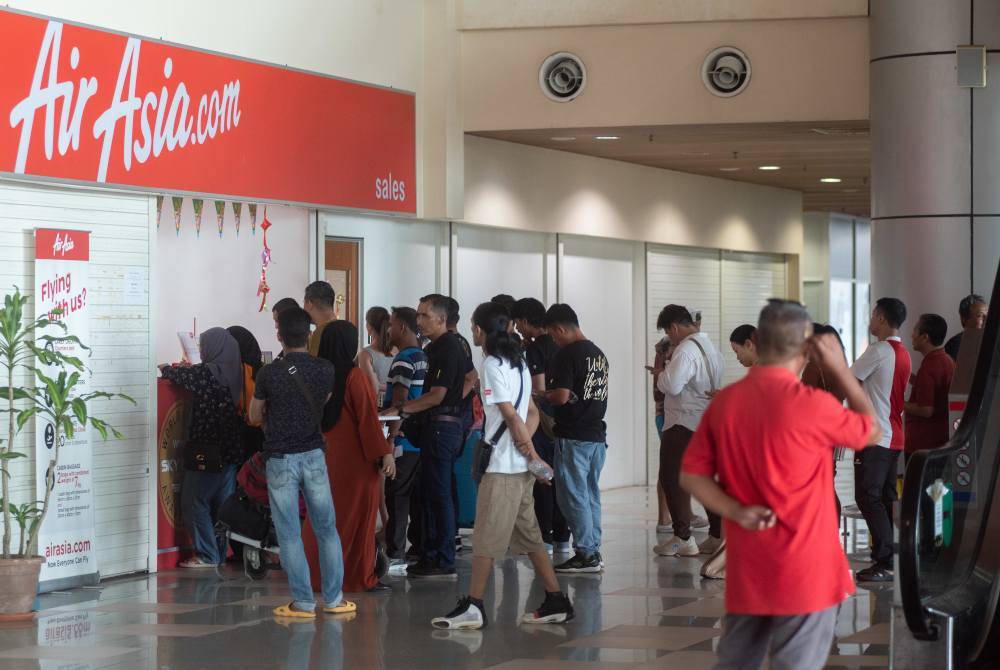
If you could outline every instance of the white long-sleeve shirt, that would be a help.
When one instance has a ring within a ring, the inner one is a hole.
[[[721,389],[725,363],[723,355],[712,343],[708,336],[701,332],[690,335],[678,345],[666,367],[657,379],[657,388],[665,394],[664,411],[665,416],[664,430],[678,424],[692,431],[696,430],[702,416],[710,401],[709,392],[713,389]],[[695,337],[705,350],[705,357],[694,341]]]

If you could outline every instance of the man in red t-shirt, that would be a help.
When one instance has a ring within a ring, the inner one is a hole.
[[[741,380],[722,390],[708,407],[683,459],[681,484],[707,507],[724,517],[727,552],[726,615],[717,668],[759,668],[770,652],[770,668],[807,670],[823,668],[833,640],[838,605],[855,589],[839,539],[834,503],[832,457],[835,444],[858,450],[879,441],[882,433],[871,402],[851,374],[834,335],[811,336],[812,322],[804,307],[797,302],[773,300],[761,311],[757,334],[758,364]],[[844,393],[850,409],[846,409],[830,393],[802,385],[799,376],[808,355],[829,371],[829,381]]]
[[[923,314],[914,327],[911,337],[913,349],[923,355],[923,361],[914,379],[909,401],[903,405],[906,416],[905,439],[906,457],[918,450],[939,448],[949,441],[949,413],[948,396],[955,369],[955,363],[945,351],[943,345],[947,332],[947,323],[942,316],[935,314]]]

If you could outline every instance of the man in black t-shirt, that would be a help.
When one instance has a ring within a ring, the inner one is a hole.
[[[449,299],[436,293],[422,298],[417,311],[417,321],[420,332],[431,340],[425,349],[429,364],[423,394],[418,398],[406,401],[396,407],[402,419],[420,413],[423,424],[419,440],[420,454],[420,485],[423,538],[419,563],[408,568],[407,575],[412,578],[456,579],[454,538],[456,533],[455,504],[452,495],[452,475],[465,432],[464,401],[472,387],[468,381],[469,361],[458,338],[448,330]]]
[[[343,600],[343,551],[335,523],[335,515],[323,448],[325,444],[320,425],[323,407],[332,392],[335,374],[333,366],[329,362],[311,357],[307,348],[311,321],[308,312],[295,306],[278,314],[278,339],[282,344],[284,356],[282,360],[265,366],[258,372],[253,400],[250,406],[250,418],[255,423],[263,422],[268,491],[271,514],[281,550],[282,566],[288,576],[293,601],[275,608],[274,613],[278,617],[315,618],[315,599],[310,581],[310,572],[303,547],[299,514],[299,494],[304,494],[308,515],[318,543],[325,613],[348,613],[358,609],[354,603]]]
[[[605,415],[607,410],[609,371],[608,359],[599,348],[586,338],[580,329],[577,315],[569,305],[555,304],[546,312],[545,323],[548,332],[560,349],[549,365],[547,390],[544,394],[545,399],[554,406],[556,444],[555,465],[556,478],[562,483],[557,489],[559,505],[572,530],[577,550],[574,557],[555,567],[557,572],[598,572],[604,567],[601,555],[601,511],[599,477],[604,464],[607,449]]]
[[[536,298],[523,298],[515,302],[512,312],[513,321],[524,342],[525,354],[532,380],[533,392],[544,393],[547,387],[546,374],[550,363],[560,349],[545,329],[545,306]],[[559,507],[556,492],[559,483],[554,479],[551,486],[538,482],[534,488],[535,511],[544,540],[555,553],[567,553],[571,551],[569,527]],[[548,463],[555,463],[555,439],[546,432],[551,430],[554,408],[544,399],[536,399],[539,412],[543,414],[542,423],[532,437],[533,444],[540,457]]]

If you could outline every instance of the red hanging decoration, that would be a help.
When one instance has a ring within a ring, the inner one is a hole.
[[[271,251],[267,241],[267,231],[272,225],[267,216],[267,211],[265,206],[261,228],[263,232],[263,247],[261,255],[261,274],[257,292],[257,296],[261,298],[261,302],[258,311],[263,313],[267,307],[267,295],[270,289],[267,283],[267,267],[269,266],[271,258]]]

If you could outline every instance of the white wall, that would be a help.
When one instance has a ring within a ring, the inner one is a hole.
[[[168,197],[164,203],[157,238],[157,266],[158,298],[156,306],[156,362],[165,363],[179,361],[181,352],[176,333],[191,330],[195,317],[199,333],[215,326],[224,327],[243,325],[254,334],[263,350],[276,354],[280,347],[276,340],[270,307],[259,313],[260,298],[256,296],[261,267],[263,206],[259,207],[256,234],[252,233],[247,206],[243,206],[240,233],[237,238],[231,203],[227,203],[223,236],[219,238],[213,201],[205,201],[200,236],[196,236],[193,207],[189,197],[183,201],[180,234],[175,232],[171,201]],[[267,214],[272,226],[268,232],[268,242],[273,254],[266,278],[271,289],[268,298],[269,306],[284,297],[292,297],[301,303],[304,289],[308,282],[308,229],[309,211],[302,208],[268,205]]]
[[[416,308],[419,298],[433,292],[447,292],[448,255],[447,242],[447,225],[440,222],[369,216],[346,213],[320,213],[320,229],[329,237],[363,239],[361,314],[373,306],[410,306]]]
[[[460,331],[471,341],[471,330],[469,320],[476,306],[500,293],[510,294],[516,298],[534,297],[546,304],[553,302],[554,295],[546,296],[546,276],[555,271],[553,260],[546,253],[550,235],[517,231],[506,231],[482,227],[455,225],[453,231],[456,241],[452,295],[460,302],[461,311]],[[482,359],[480,351],[474,350],[474,359],[478,368]]]
[[[645,338],[642,303],[644,299],[643,281],[635,281],[645,273],[642,244],[572,236],[562,239],[563,253],[560,283],[560,301],[570,304],[578,314],[583,332],[604,352],[609,362],[609,394],[607,415],[609,451],[600,482],[603,489],[644,484],[646,480],[645,382],[647,378],[643,365]]]
[[[510,228],[756,252],[800,254],[804,243],[800,192],[734,182],[476,137],[467,135],[465,146],[465,220],[473,223]]]
[[[288,0],[278,3],[261,0],[174,0],[168,3],[124,2],[113,0],[13,0],[4,4],[9,7],[181,44],[416,92],[420,82],[420,64],[422,2],[407,0],[390,0],[386,2],[316,2],[312,0]]]

